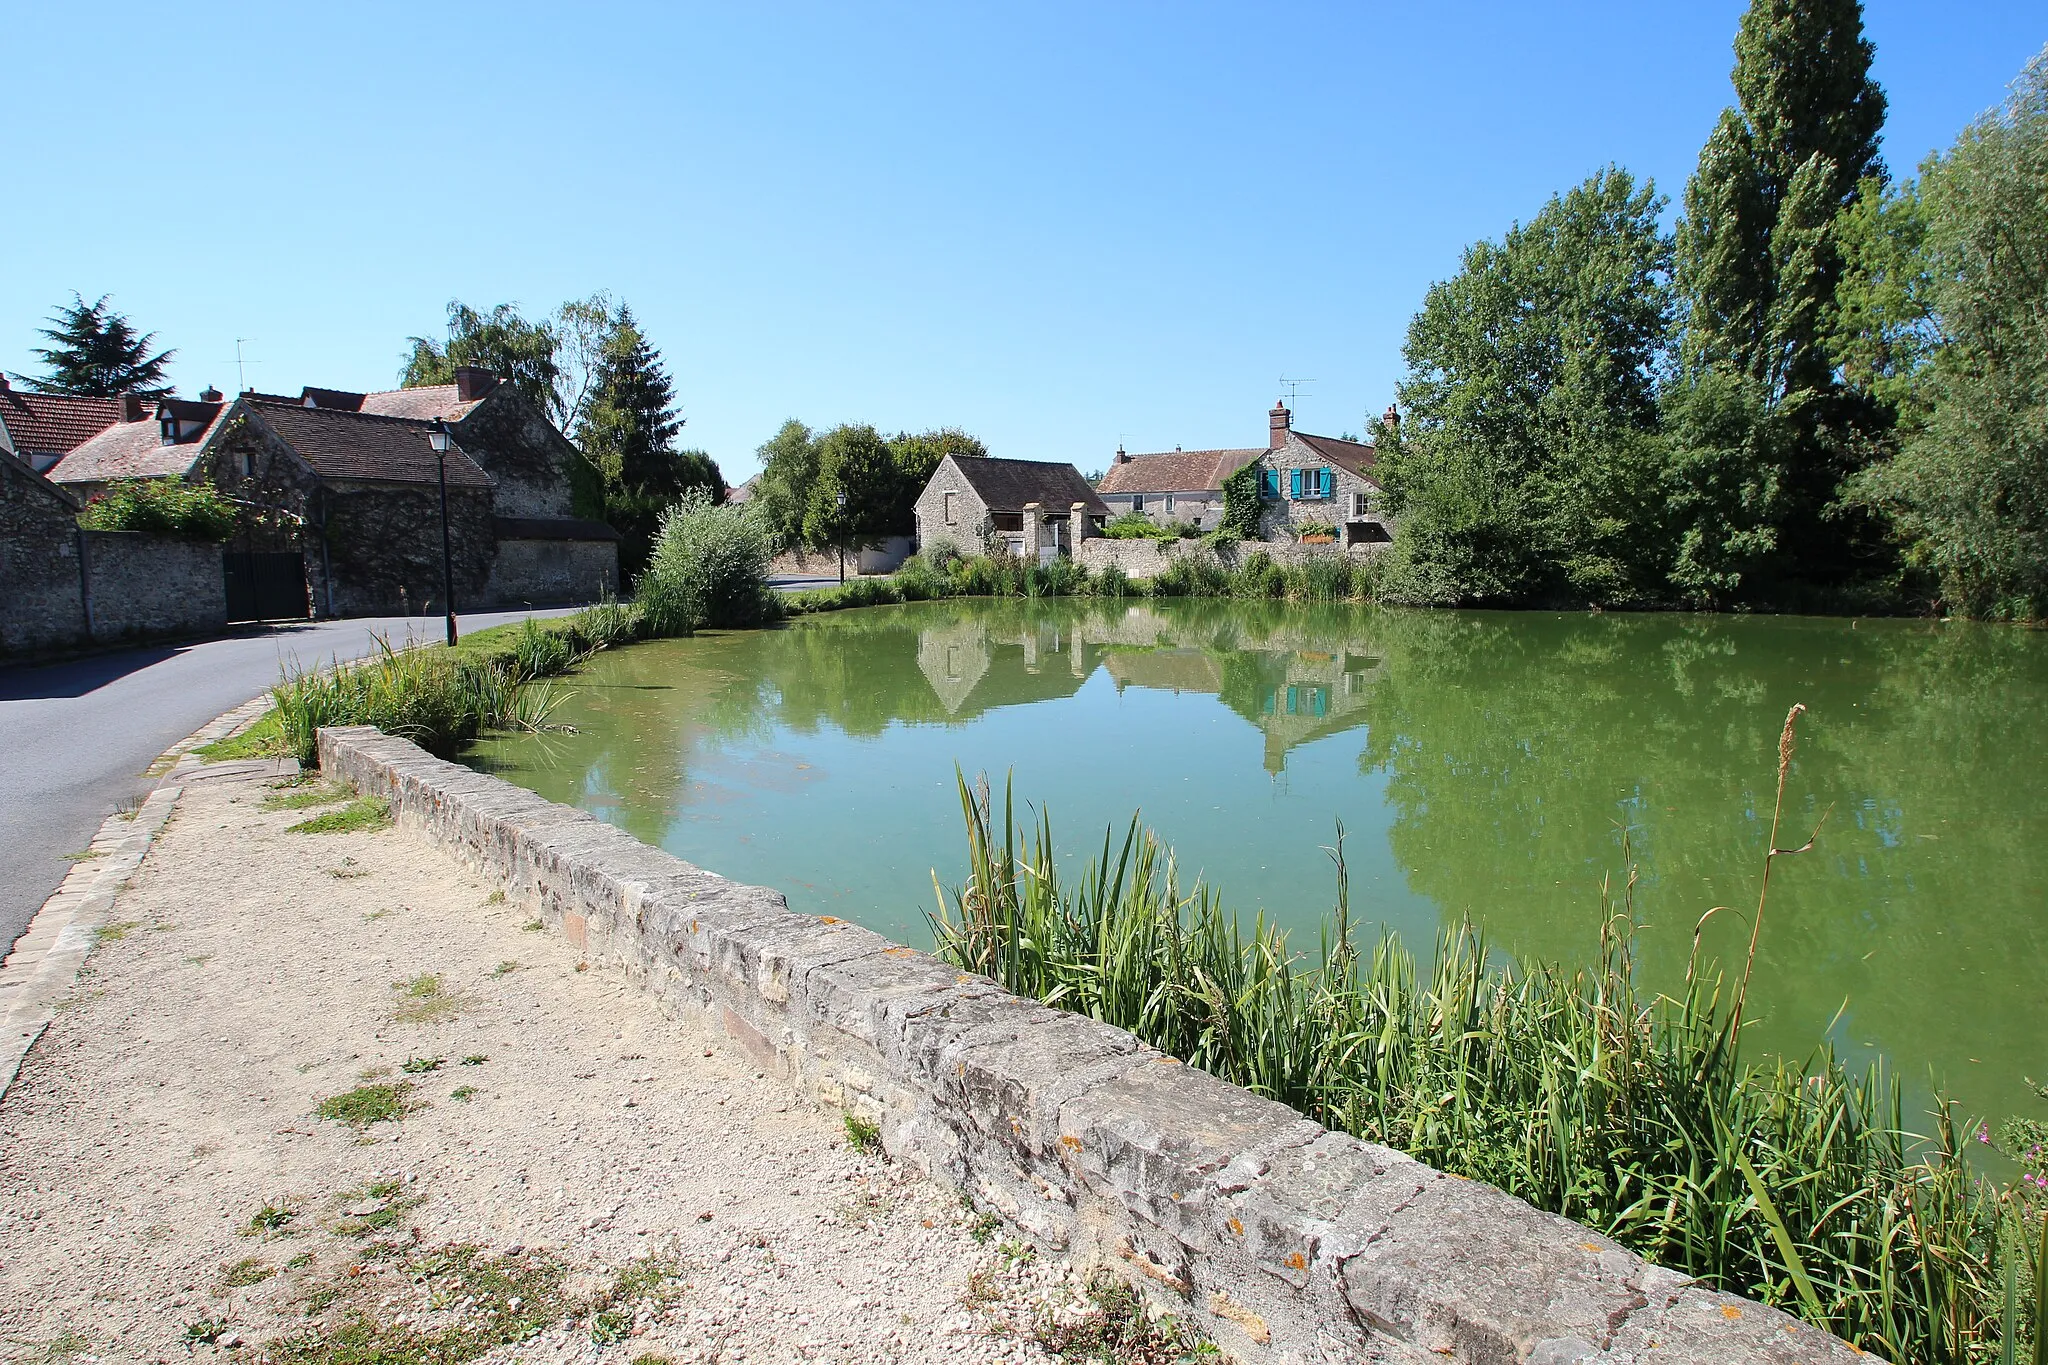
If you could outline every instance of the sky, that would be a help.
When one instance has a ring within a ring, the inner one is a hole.
[[[829,5],[743,4],[82,5],[0,0],[0,29],[15,52],[0,99],[14,201],[0,217],[0,371],[35,372],[36,330],[73,292],[111,304],[178,352],[170,373],[180,392],[242,384],[269,391],[391,388],[411,335],[443,335],[447,302],[517,303],[531,316],[602,288],[630,304],[674,375],[688,444],[710,451],[734,483],[759,466],[754,451],[785,419],[915,430],[964,426],[999,455],[1104,466],[1113,451],[1259,445],[1283,376],[1297,381],[1297,427],[1330,434],[1358,431],[1391,400],[1405,328],[1431,282],[1454,274],[1462,247],[1534,215],[1546,200],[1612,161],[1679,198],[1701,142],[1726,104],[1740,0],[1633,3]],[[2036,0],[1868,0],[1865,23],[1890,105],[1885,154],[1896,171],[1949,144],[2048,41],[2048,10]]]

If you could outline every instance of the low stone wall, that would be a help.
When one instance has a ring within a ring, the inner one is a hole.
[[[847,575],[892,573],[912,552],[912,542],[908,536],[894,536],[856,550],[850,549],[845,553],[844,568]],[[769,573],[775,576],[837,577],[842,565],[837,549],[808,550],[800,548],[786,550],[774,557],[769,566]]]
[[[792,913],[778,892],[733,883],[640,843],[615,827],[367,728],[322,730],[322,769],[362,791],[388,797],[399,823],[426,834],[564,932],[595,966],[620,970],[672,1010],[705,1014],[759,1064],[817,1101],[878,1122],[887,1151],[969,1191],[1045,1246],[1113,1266],[1154,1293],[1169,1296],[1229,1352],[1251,1362],[1681,1363],[1845,1365],[1858,1358],[1847,1346],[1772,1309],[1706,1289],[1486,1185],[1445,1175],[1398,1152],[1325,1130],[1296,1112],[1181,1064],[1119,1030],[1010,995],[992,983],[841,920]]]
[[[593,602],[606,593],[619,593],[618,546],[614,540],[540,540],[500,539],[486,588],[486,601],[497,607]]]
[[[222,551],[220,544],[127,532],[89,531],[84,532],[88,571],[91,638],[99,643],[128,637],[193,635],[222,631],[227,620]]]
[[[1099,572],[1113,563],[1132,579],[1151,579],[1177,560],[1186,559],[1234,568],[1253,552],[1264,552],[1276,565],[1299,565],[1311,559],[1342,555],[1359,562],[1384,552],[1389,547],[1384,542],[1341,548],[1335,545],[1306,545],[1296,542],[1241,541],[1221,550],[1197,540],[1115,539],[1101,537],[1084,540],[1076,559],[1091,572]]]

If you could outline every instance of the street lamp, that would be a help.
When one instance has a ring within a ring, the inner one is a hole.
[[[836,505],[838,510],[840,527],[839,562],[839,581],[842,586],[845,581],[845,547],[844,516],[847,499],[846,492],[842,489],[836,493]]]
[[[451,431],[444,419],[435,418],[433,427],[428,433],[428,441],[436,456],[438,481],[443,568],[443,583],[447,646],[454,647],[457,642],[457,623],[452,591],[452,566],[445,462],[452,443]]]

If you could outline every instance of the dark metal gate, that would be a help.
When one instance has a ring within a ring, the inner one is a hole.
[[[223,557],[227,615],[230,622],[306,619],[310,614],[303,554],[297,551],[267,552],[226,548]]]

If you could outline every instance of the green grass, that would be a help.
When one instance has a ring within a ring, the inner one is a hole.
[[[878,1125],[847,1110],[842,1116],[844,1133],[849,1147],[864,1154],[877,1155],[882,1151],[881,1132]]]
[[[1965,1137],[1990,1138],[1941,1104],[1925,1139],[1906,1130],[1898,1084],[1877,1067],[1852,1075],[1822,1042],[1805,1064],[1743,1055],[1741,1021],[1749,970],[1729,982],[1697,961],[1676,998],[1639,994],[1634,978],[1633,873],[1601,909],[1600,955],[1586,968],[1501,960],[1472,928],[1446,931],[1426,965],[1390,935],[1366,949],[1353,943],[1339,829],[1335,912],[1306,953],[1261,917],[1242,923],[1207,886],[1182,887],[1172,855],[1135,819],[1119,843],[1109,833],[1082,877],[1066,882],[1047,814],[1031,830],[961,782],[969,876],[932,918],[940,954],[1015,991],[1129,1030],[1160,1049],[1316,1118],[1591,1226],[1652,1260],[1727,1290],[1778,1305],[1889,1359],[1955,1365],[1988,1359],[2002,1343],[2038,1339],[2032,1228],[2048,1213],[2048,1189],[1984,1176],[1967,1165]],[[1788,763],[1794,734],[1788,718],[1780,760]]]
[[[445,1064],[445,1058],[408,1057],[401,1065],[400,1069],[407,1074],[425,1074],[437,1070]]]
[[[278,756],[286,752],[280,719],[276,711],[270,711],[239,733],[195,748],[192,752],[206,762],[222,762]]]
[[[1094,1311],[1087,1314],[1047,1316],[1037,1322],[1033,1335],[1037,1345],[1057,1360],[1074,1365],[1173,1365],[1220,1358],[1214,1346],[1170,1316],[1152,1317],[1141,1295],[1132,1286],[1100,1273],[1087,1284],[1086,1296]]]
[[[375,1123],[399,1120],[419,1106],[412,1097],[413,1083],[409,1081],[364,1084],[321,1101],[315,1111],[318,1117],[345,1124],[360,1131]]]
[[[325,805],[331,805],[349,798],[353,794],[350,788],[337,783],[320,783],[312,784],[294,783],[290,789],[273,792],[264,798],[261,809],[266,812],[303,809]]]
[[[451,1018],[471,1002],[467,996],[448,990],[439,974],[423,973],[402,982],[393,982],[392,987],[398,997],[392,1009],[393,1020],[403,1023],[421,1023],[438,1022]]]
[[[221,1287],[225,1290],[249,1287],[262,1282],[277,1274],[277,1270],[255,1257],[246,1257],[224,1268],[220,1278]]]
[[[392,824],[389,803],[385,798],[371,796],[356,799],[340,810],[330,811],[287,827],[287,832],[306,834],[322,834],[371,832],[387,828]]]
[[[454,1088],[450,1093],[450,1098],[456,1101],[466,1103],[473,1099],[480,1091],[477,1087],[465,1084]]]
[[[285,1202],[265,1204],[254,1213],[241,1231],[242,1236],[260,1236],[285,1234],[298,1211]]]

